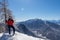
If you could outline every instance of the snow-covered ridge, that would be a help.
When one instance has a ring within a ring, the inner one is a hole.
[[[26,35],[27,34],[21,34],[23,33],[15,32],[17,33],[13,36],[11,36],[4,34],[0,37],[0,40],[48,40],[46,39],[38,38]]]
[[[51,40],[60,40],[60,25],[57,24],[53,22],[47,21],[46,20],[40,20],[40,19],[32,19],[32,20],[28,20],[24,22],[21,22],[17,24],[18,26],[17,27],[18,27],[18,29],[20,29],[18,30],[20,33],[22,29],[25,34],[40,38],[43,36],[44,38],[46,37],[47,38]],[[24,25],[24,26],[21,26],[21,25]],[[29,34],[29,32],[31,33]],[[27,31],[27,30],[29,30]],[[20,31],[19,30],[20,30]],[[34,34],[34,35],[33,35]],[[42,36],[41,35],[42,35]]]

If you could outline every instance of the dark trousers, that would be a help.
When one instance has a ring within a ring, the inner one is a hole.
[[[9,34],[11,34],[11,27],[13,30],[13,34],[15,34],[15,30],[14,26],[12,26],[8,25]]]

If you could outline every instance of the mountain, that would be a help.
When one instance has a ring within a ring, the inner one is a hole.
[[[60,20],[46,20],[49,21],[60,25]]]
[[[57,24],[52,22],[46,21],[40,19],[31,19],[31,20],[28,20],[24,22],[21,22],[17,24],[19,30],[21,30],[21,28],[24,30],[23,32],[26,32],[27,35],[30,35],[33,36],[33,33],[35,37],[44,37],[50,39],[50,40],[60,40],[60,25]],[[25,26],[22,28],[22,26],[20,26],[22,24]],[[24,27],[26,27],[24,28]],[[28,30],[29,30],[29,31]],[[20,31],[21,32],[21,31]],[[28,32],[27,31],[28,31]],[[24,33],[25,34],[25,33]],[[30,34],[29,33],[30,33]]]

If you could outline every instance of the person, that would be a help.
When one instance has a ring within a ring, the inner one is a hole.
[[[13,36],[15,33],[15,29],[13,25],[14,24],[14,20],[12,18],[8,18],[10,19],[6,20],[6,23],[8,27],[9,33],[10,35],[11,33],[11,27],[13,30]]]

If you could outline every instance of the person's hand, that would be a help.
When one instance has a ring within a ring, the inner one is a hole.
[[[4,21],[7,22],[7,20]]]

